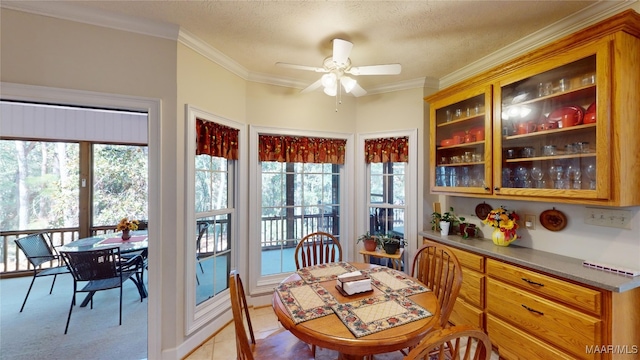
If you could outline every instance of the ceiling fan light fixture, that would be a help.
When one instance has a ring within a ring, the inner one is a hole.
[[[357,83],[357,81],[356,80],[352,78],[347,76],[344,76],[340,78],[340,81],[342,85],[345,90],[345,92],[350,93],[353,89]]]
[[[325,86],[324,89],[324,93],[330,96],[336,96],[337,94],[337,84],[335,83],[334,82],[332,86]]]
[[[327,88],[331,87],[335,87],[337,81],[337,77],[335,73],[331,72],[333,73],[329,73],[322,76],[322,83],[323,87]]]

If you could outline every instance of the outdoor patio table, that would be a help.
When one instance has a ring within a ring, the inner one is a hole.
[[[142,251],[148,248],[148,234],[147,230],[131,231],[131,238],[127,240],[123,240],[121,237],[122,233],[112,233],[83,238],[77,240],[56,248],[57,251],[71,252],[84,251],[108,247],[112,247],[116,246],[120,248],[120,253],[123,254]],[[80,306],[85,307],[91,299],[94,293],[88,293]],[[142,288],[141,292],[146,295],[146,289]],[[143,287],[144,283],[139,285]]]

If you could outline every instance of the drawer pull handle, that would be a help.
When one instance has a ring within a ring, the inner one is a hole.
[[[528,283],[533,285],[544,286],[544,284],[532,281],[526,278],[520,278],[524,281]]]
[[[531,312],[532,312],[536,313],[540,315],[544,315],[544,313],[540,311],[530,308],[527,306],[523,304],[521,304],[522,307]]]

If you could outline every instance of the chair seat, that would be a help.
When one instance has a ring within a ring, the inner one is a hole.
[[[310,345],[301,341],[288,331],[283,330],[273,334],[263,339],[256,340],[256,345],[254,346],[253,353],[255,359],[275,360],[276,359],[294,359],[298,360],[313,359],[314,358]]]
[[[81,290],[78,290],[78,292],[89,292],[109,289],[116,288],[120,287],[120,277],[112,278],[97,280],[92,280],[85,284]],[[128,279],[132,274],[126,276],[123,272],[123,280]]]
[[[47,268],[42,270],[37,273],[36,277],[65,274],[70,273],[70,272],[67,266],[59,266],[57,267]]]

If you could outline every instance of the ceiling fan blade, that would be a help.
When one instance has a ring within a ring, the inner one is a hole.
[[[352,67],[348,70],[346,72],[353,75],[396,75],[401,73],[401,64],[386,64],[384,65],[372,65],[368,66]]]
[[[339,39],[333,39],[333,62],[339,65],[346,64],[352,49],[353,45],[351,42],[345,40]]]
[[[277,62],[275,65],[280,67],[301,70],[312,71],[319,72],[323,73],[328,71],[327,70],[323,68],[309,66],[293,64],[285,63],[281,62]]]
[[[306,93],[311,92],[321,87],[322,83],[322,79],[318,79],[317,81],[311,84],[301,91],[301,93]]]
[[[353,96],[358,97],[362,96],[367,94],[367,91],[363,89],[360,85],[356,83],[352,90],[350,92]]]

